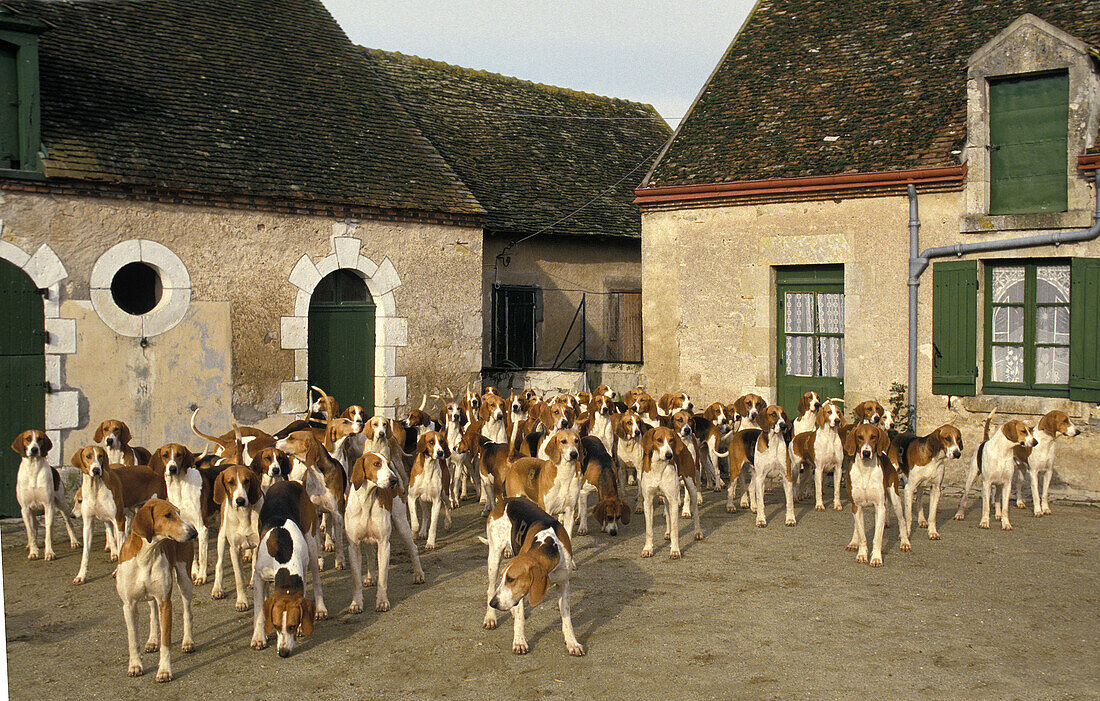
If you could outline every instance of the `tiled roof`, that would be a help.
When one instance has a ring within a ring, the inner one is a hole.
[[[4,0],[17,11],[52,25],[40,38],[42,138],[47,150],[46,176],[192,192],[231,193],[294,200],[465,214],[482,213],[480,205],[393,99],[371,79],[367,63],[318,0]]]
[[[620,184],[583,211],[550,229],[547,234],[572,235],[640,236],[640,213],[632,203],[633,190],[672,131],[651,106],[578,92],[395,53],[364,49],[363,53],[378,71],[385,74],[407,111],[487,211],[486,231],[501,233],[533,233],[559,220],[620,180]],[[549,118],[529,115],[554,115]]]
[[[965,139],[966,101],[966,63],[969,56],[1022,15],[1028,12],[1093,46],[1100,45],[1100,3],[1095,0],[933,0],[760,0],[682,125],[670,147],[643,186],[686,185],[859,172],[887,171],[958,164]]]

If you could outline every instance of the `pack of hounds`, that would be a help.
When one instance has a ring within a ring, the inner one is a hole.
[[[73,548],[84,546],[75,585],[86,580],[95,522],[102,522],[127,629],[130,676],[143,674],[141,652],[160,652],[157,681],[171,680],[172,590],[179,586],[183,611],[182,652],[193,652],[191,593],[208,580],[210,528],[218,526],[211,597],[222,600],[226,550],[232,567],[237,611],[254,610],[251,647],[263,650],[274,633],[278,654],[285,658],[327,613],[319,574],[326,552],[333,551],[335,569],[350,568],[353,586],[349,613],[363,612],[363,586],[375,587],[375,611],[386,611],[391,544],[395,534],[410,555],[413,584],[425,582],[416,539],[429,551],[436,548],[440,517],[449,529],[452,510],[472,493],[480,499],[488,549],[485,629],[496,628],[498,612],[513,612],[513,652],[526,654],[524,598],[535,607],[555,585],[567,651],[584,655],[571,623],[572,536],[588,534],[590,516],[601,532],[614,536],[637,512],[645,515],[644,559],[654,555],[654,513],[662,508],[670,559],[680,559],[680,518],[691,519],[693,538],[703,539],[699,515],[704,490],[726,491],[726,510],[751,509],[758,527],[767,526],[763,498],[769,480],[783,485],[786,526],[796,525],[794,502],[812,489],[816,510],[824,511],[824,475],[833,474],[833,509],[840,511],[842,483],[853,515],[854,531],[848,547],[860,562],[880,567],[889,506],[899,523],[900,551],[909,551],[915,503],[918,523],[934,541],[940,538],[935,521],[946,461],[962,457],[963,437],[953,425],[944,425],[924,436],[893,432],[893,416],[874,400],[857,405],[848,424],[840,403],[807,391],[792,422],[782,407],[749,393],[730,404],[715,402],[699,413],[687,393],[669,393],[655,399],[639,386],[621,396],[603,384],[594,391],[543,397],[531,389],[505,396],[495,389],[433,395],[439,414],[426,412],[427,398],[402,421],[367,415],[360,405],[342,408],[321,390],[306,415],[274,434],[235,425],[221,436],[202,432],[193,413],[190,426],[209,448],[200,454],[174,442],[151,451],[135,445],[126,423],[108,419],[70,461],[83,475],[71,514],[82,518],[84,538],[78,541],[58,471],[49,465],[50,440],[42,430],[24,430],[11,444],[21,458],[16,485],[31,559],[39,558],[36,511],[45,511],[45,560],[53,560],[52,531],[55,514],[61,514]],[[1064,412],[1052,410],[1033,427],[1013,419],[990,431],[992,413],[985,423],[985,438],[975,451],[955,520],[963,519],[970,487],[981,479],[981,528],[989,528],[991,498],[1003,529],[1010,530],[1009,499],[1015,481],[1018,506],[1024,507],[1022,483],[1029,479],[1035,517],[1047,514],[1056,438],[1081,432]],[[143,648],[138,643],[135,617],[139,602],[149,603],[149,636]],[[874,530],[869,553],[864,513],[874,513]],[[363,573],[363,546],[374,545],[376,557]],[[633,505],[626,504],[626,486],[636,487]]]

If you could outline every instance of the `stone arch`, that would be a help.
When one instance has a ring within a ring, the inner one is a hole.
[[[407,396],[406,377],[396,374],[396,349],[407,345],[408,319],[397,315],[394,291],[402,284],[399,276],[388,256],[379,264],[360,253],[362,240],[352,236],[337,236],[332,239],[333,252],[314,263],[306,254],[298,260],[289,277],[290,284],[297,288],[293,315],[281,317],[280,332],[282,349],[294,350],[294,380],[282,382],[280,412],[288,414],[301,413],[306,409],[308,384],[308,314],[313,291],[322,278],[338,269],[352,270],[364,280],[376,306],[375,333],[375,412],[390,418],[397,418],[397,408],[406,404]]]
[[[79,392],[75,390],[60,390],[63,385],[62,356],[76,352],[76,319],[61,317],[60,298],[61,282],[68,277],[68,272],[58,256],[48,244],[43,244],[31,254],[10,242],[0,239],[0,257],[22,269],[31,279],[36,287],[43,291],[44,325],[47,336],[47,342],[44,349],[47,387],[45,391],[45,429],[51,440],[58,449],[53,456],[52,463],[61,464],[61,430],[77,428],[79,421]],[[3,231],[3,225],[0,221],[0,235]]]

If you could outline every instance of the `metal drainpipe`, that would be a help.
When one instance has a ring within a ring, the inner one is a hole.
[[[1086,241],[1100,237],[1100,168],[1094,171],[1094,193],[1096,201],[1093,225],[1087,229],[1008,239],[963,243],[926,249],[918,254],[920,221],[917,216],[917,198],[915,186],[911,184],[907,187],[910,206],[910,251],[908,284],[909,288],[909,322],[908,409],[912,429],[916,431],[917,343],[917,307],[919,279],[928,266],[931,259],[954,255],[958,257],[972,253],[999,251]]]

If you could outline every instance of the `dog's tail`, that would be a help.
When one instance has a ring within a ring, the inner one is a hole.
[[[196,418],[200,408],[196,408],[193,413],[190,422],[190,426],[193,432],[199,437],[216,444],[220,445],[218,437],[208,434],[206,434],[199,430],[196,425]]]
[[[478,536],[478,540],[483,544],[485,545],[489,545],[489,541],[486,537]]]
[[[989,430],[990,424],[997,411],[995,407],[990,413],[987,418],[985,422],[984,427],[983,442],[988,441],[989,439]]]

